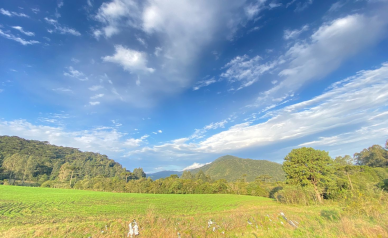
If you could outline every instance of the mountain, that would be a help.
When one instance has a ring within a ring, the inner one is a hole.
[[[161,178],[165,178],[175,174],[176,175],[180,176],[182,175],[182,171],[161,171],[159,172],[147,174],[147,179],[148,177],[154,180],[160,179]]]
[[[246,175],[246,179],[248,182],[256,180],[254,179],[261,175],[268,175],[272,177],[271,181],[281,181],[285,180],[285,174],[282,168],[282,165],[277,163],[264,160],[243,159],[241,158],[229,155],[220,157],[211,163],[199,168],[189,171],[193,174],[195,174],[202,170],[205,174],[216,180],[219,179],[225,179],[228,181],[235,181],[242,178],[245,173]]]

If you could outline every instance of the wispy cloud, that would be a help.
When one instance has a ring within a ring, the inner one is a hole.
[[[70,67],[67,67],[67,72],[63,72],[65,73],[63,75],[68,77],[75,78],[81,81],[87,81],[88,79],[89,78],[85,76],[85,74],[77,70],[75,70],[72,66],[68,66]]]
[[[39,41],[31,40],[25,40],[21,38],[8,33],[3,32],[0,28],[0,36],[1,36],[8,39],[18,42],[23,45],[31,45],[40,43]]]
[[[101,103],[98,101],[92,101],[88,103],[92,106],[100,105],[99,104]]]
[[[24,31],[22,27],[20,26],[14,26],[11,28],[15,29],[28,36],[33,36],[36,35],[32,32]]]
[[[198,90],[203,87],[206,87],[212,84],[217,82],[213,76],[212,78],[205,80],[198,81],[196,84],[197,85],[193,87],[194,92],[195,91]]]
[[[91,97],[89,98],[93,100],[104,97],[104,94],[97,94]]]
[[[308,25],[304,25],[302,28],[294,30],[285,30],[284,32],[284,36],[283,36],[285,40],[295,39],[299,37],[300,34],[308,30],[309,28],[309,26]]]
[[[11,12],[2,8],[0,8],[0,13],[7,16],[12,17],[14,16],[21,17],[29,18],[29,16],[23,13],[12,12],[11,10]]]
[[[73,90],[72,90],[68,88],[65,88],[61,87],[59,88],[51,89],[56,92],[69,93],[73,93]]]
[[[96,91],[104,88],[102,87],[104,86],[99,85],[95,85],[88,88],[90,89],[88,90],[92,91]]]
[[[242,89],[249,86],[258,81],[263,74],[269,71],[283,62],[282,60],[277,60],[270,62],[265,63],[261,63],[262,58],[260,56],[256,56],[250,59],[246,54],[242,56],[238,56],[233,59],[223,67],[226,71],[221,74],[221,77],[227,79],[231,83],[238,83],[239,85],[237,89],[238,90]]]
[[[81,36],[81,33],[74,29],[67,27],[61,26],[58,22],[57,20],[51,19],[46,17],[45,19],[47,23],[51,24],[54,28],[53,30],[48,30],[50,34],[52,32],[57,32],[61,34],[68,34],[76,36]]]

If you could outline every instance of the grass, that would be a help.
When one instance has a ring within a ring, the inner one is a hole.
[[[134,194],[99,192],[75,190],[9,186],[0,186],[0,237],[126,237],[129,222],[136,218],[140,226],[141,237],[178,237],[178,231],[181,237],[388,237],[388,220],[386,216],[379,219],[374,219],[370,217],[344,215],[339,205],[313,206],[292,206],[281,204],[267,198],[249,196],[227,195],[188,195]],[[283,211],[286,216],[298,225],[298,229],[293,228],[278,214]],[[207,223],[210,218],[217,223],[209,227]]]

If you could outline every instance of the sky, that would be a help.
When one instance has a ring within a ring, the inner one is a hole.
[[[336,1],[300,0],[198,0],[194,1],[182,0],[83,0],[73,1],[1,0],[0,5],[0,134],[50,142],[55,145],[68,146],[107,155],[130,170],[141,166],[148,173],[166,170],[179,170],[195,168],[228,154],[244,158],[263,159],[281,163],[286,155],[293,149],[305,146],[328,151],[331,157],[355,153],[374,144],[384,145],[388,135],[388,0],[342,0]]]

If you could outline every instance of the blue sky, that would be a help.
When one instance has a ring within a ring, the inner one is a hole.
[[[388,1],[382,0],[299,1],[293,0],[216,0],[212,1],[160,0],[124,0],[36,1],[2,0],[0,6],[0,135],[13,135],[106,154],[128,169],[142,167],[147,172],[192,168],[211,161],[222,155],[230,154],[245,158],[264,159],[279,162],[294,148],[308,146],[329,151],[331,156],[353,154],[373,144],[383,144],[388,137]]]

